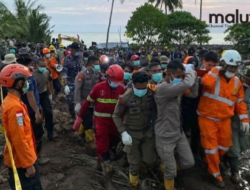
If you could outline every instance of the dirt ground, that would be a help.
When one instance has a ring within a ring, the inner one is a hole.
[[[71,126],[68,122],[68,117],[66,111],[66,106],[63,100],[58,108],[54,108],[55,122],[55,129],[59,135],[55,142],[48,142],[44,136],[44,147],[42,153],[43,157],[47,157],[50,158],[50,162],[44,166],[40,166],[41,181],[44,190],[100,190],[105,190],[103,183],[102,174],[95,169],[96,160],[95,153],[89,149],[80,137],[77,132],[71,132]],[[206,165],[197,165],[189,170],[179,172],[176,182],[179,190],[219,190],[215,187],[210,183],[210,177],[206,170]],[[249,190],[250,178],[250,151],[241,156],[241,170],[240,172],[243,179],[242,183],[239,185],[235,185],[231,183],[229,177],[225,177],[226,186],[225,190]],[[120,167],[120,160],[112,163],[115,170],[113,181],[119,190],[125,190],[129,189],[128,170],[129,169]],[[164,190],[163,186],[158,184],[162,184],[157,176],[152,174],[151,177],[141,181],[142,187],[143,190]],[[0,155],[0,174],[7,179],[8,173],[3,163],[3,159]],[[0,185],[0,190],[10,190],[8,182]],[[0,153],[3,149],[3,136],[0,134]]]

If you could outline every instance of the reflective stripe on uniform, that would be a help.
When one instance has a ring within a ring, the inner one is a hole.
[[[87,100],[90,102],[94,102],[94,100],[92,98],[91,99],[89,95],[87,98]]]
[[[94,115],[100,117],[112,117],[112,114],[106,113],[101,113],[94,111]]]
[[[217,122],[221,121],[222,119],[215,118],[209,117],[204,116],[200,114],[198,110],[197,109],[197,114],[200,116],[202,116],[214,121]]]
[[[106,99],[98,98],[97,101],[98,102],[106,104],[111,103],[117,104],[115,103],[117,103],[117,99]]]
[[[212,72],[213,71],[209,71],[208,74],[212,75],[213,77],[218,78],[218,75],[217,74]]]
[[[214,173],[216,174],[212,174],[215,178],[221,175],[220,173]]]
[[[239,115],[240,120],[244,119],[248,119],[248,115],[246,114],[241,114],[243,115]]]
[[[235,102],[232,101],[226,98],[219,96],[220,91],[221,87],[220,83],[220,78],[218,78],[216,82],[215,89],[215,90],[214,94],[211,94],[207,92],[204,92],[203,95],[204,96],[212,99],[215,100],[228,104],[230,106],[234,106]],[[239,82],[239,81],[238,77],[235,77],[235,82],[233,90],[234,95],[235,94],[237,94],[237,90]]]
[[[224,151],[228,151],[229,149],[229,147],[224,147],[220,145],[219,144],[218,148]]]
[[[211,150],[205,149],[205,153],[208,154],[215,154],[218,150],[218,148],[216,148]]]
[[[238,98],[237,103],[239,103],[244,100],[243,97],[242,99],[239,99]]]

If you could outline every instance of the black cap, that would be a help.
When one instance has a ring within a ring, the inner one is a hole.
[[[19,62],[21,60],[32,60],[31,56],[29,55],[31,54],[25,53],[24,54],[20,54],[18,58],[17,57],[17,62]]]
[[[77,42],[73,42],[70,46],[71,49],[79,50],[80,48],[79,44]]]
[[[193,56],[195,52],[195,49],[192,47],[191,46],[188,50],[188,54],[189,56]]]

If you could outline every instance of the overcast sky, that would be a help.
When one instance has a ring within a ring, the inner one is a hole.
[[[36,0],[38,4],[43,4],[45,7],[45,11],[51,18],[51,25],[55,25],[54,30],[56,32],[106,32],[107,30],[108,23],[111,5],[111,0],[43,0]],[[208,23],[209,13],[220,13],[224,14],[235,13],[235,10],[238,9],[240,13],[244,14],[244,19],[246,14],[250,14],[250,4],[249,0],[203,0],[203,20],[206,20]],[[114,9],[112,23],[111,32],[116,32],[120,26],[124,28],[133,11],[139,6],[144,4],[148,0],[126,0],[122,5],[119,0],[115,0],[115,4]],[[183,10],[191,12],[194,16],[199,17],[199,0],[195,5],[195,0],[183,0]],[[2,0],[12,10],[14,10],[13,0]]]

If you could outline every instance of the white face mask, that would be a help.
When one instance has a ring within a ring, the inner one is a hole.
[[[225,75],[227,78],[231,78],[236,74],[228,71],[227,72],[226,70]]]

